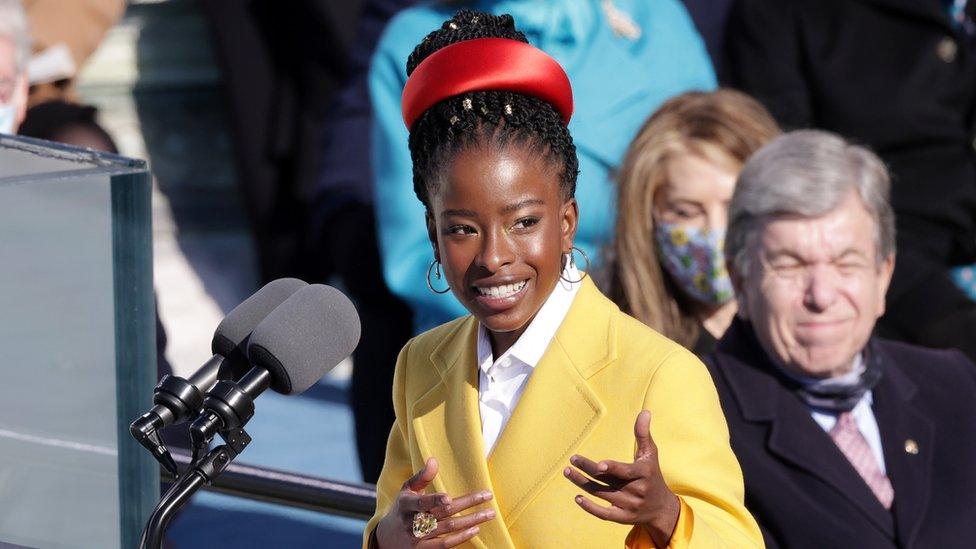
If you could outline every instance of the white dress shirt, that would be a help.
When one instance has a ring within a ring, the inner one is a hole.
[[[496,360],[494,357],[487,330],[484,326],[479,324],[477,348],[477,358],[480,371],[479,382],[479,401],[486,458],[490,454],[513,412],[533,371],[545,352],[567,314],[582,282],[569,283],[560,278],[555,288],[517,341]],[[563,272],[563,276],[570,280],[579,280],[581,276],[575,266],[570,265]]]
[[[859,431],[868,443],[881,471],[886,474],[886,470],[879,428],[872,409],[873,401],[872,391],[868,390],[854,407],[851,412]],[[811,408],[810,412],[812,417],[828,434],[837,422],[838,413],[819,409]],[[859,377],[865,368],[862,355],[858,355],[851,372],[842,377],[852,377],[851,381]]]
[[[886,470],[879,428],[872,409],[873,399],[871,391],[867,391],[851,411],[852,415],[859,430],[866,440],[876,460],[881,471],[886,474]],[[814,420],[828,433],[835,426],[838,413],[811,409],[811,414]]]

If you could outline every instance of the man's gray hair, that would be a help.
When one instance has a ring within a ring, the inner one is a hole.
[[[32,40],[26,14],[20,0],[0,0],[0,40],[8,40],[14,46],[15,64],[18,73],[24,73],[27,68],[27,64],[30,57]]]
[[[814,130],[800,130],[784,134],[765,145],[748,160],[740,173],[730,206],[729,223],[724,252],[740,275],[749,276],[749,252],[761,222],[775,217],[787,215],[818,217],[828,214],[839,206],[853,189],[874,219],[877,257],[879,263],[895,252],[895,236],[894,215],[890,202],[890,180],[883,162],[868,149],[852,144],[832,133]]]

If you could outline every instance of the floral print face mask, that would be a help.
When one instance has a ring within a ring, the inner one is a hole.
[[[734,297],[731,280],[726,269],[723,249],[725,236],[725,231],[706,231],[686,228],[673,223],[657,223],[654,230],[654,236],[657,246],[658,255],[664,267],[676,283],[687,295],[704,304],[717,305],[724,304]]]

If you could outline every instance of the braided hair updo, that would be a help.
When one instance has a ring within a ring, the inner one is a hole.
[[[578,168],[575,145],[561,116],[551,104],[531,96],[507,91],[490,90],[470,92],[443,100],[428,109],[414,122],[409,135],[409,147],[413,164],[414,192],[429,211],[430,207],[430,193],[436,190],[439,172],[455,154],[475,144],[486,143],[499,147],[514,144],[530,148],[561,168],[559,174],[561,191],[566,199],[574,197]],[[461,41],[483,38],[504,38],[527,43],[524,34],[516,30],[513,18],[507,14],[498,16],[464,9],[424,38],[407,59],[407,75],[411,74],[423,60],[440,49]]]

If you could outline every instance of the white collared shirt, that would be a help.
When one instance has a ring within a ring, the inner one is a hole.
[[[869,445],[882,473],[886,474],[886,470],[879,428],[872,409],[873,400],[872,391],[867,391],[858,402],[851,411],[858,429]],[[813,418],[828,434],[837,422],[837,413],[811,409],[811,414]]]
[[[871,390],[865,392],[855,406],[851,409],[851,413],[860,432],[867,442],[882,473],[886,473],[886,469],[884,459],[879,429],[872,409],[873,399]],[[838,413],[834,411],[810,408],[811,417],[829,434],[837,421]],[[836,380],[847,383],[855,383],[866,367],[863,354],[859,354],[855,356],[851,370]]]
[[[490,454],[513,412],[523,392],[529,377],[545,352],[567,314],[582,282],[569,283],[561,278],[536,315],[516,342],[495,361],[487,330],[484,326],[479,324],[477,348],[477,358],[480,372],[479,401],[486,458]],[[579,280],[581,276],[575,266],[569,265],[562,274],[570,280]]]

